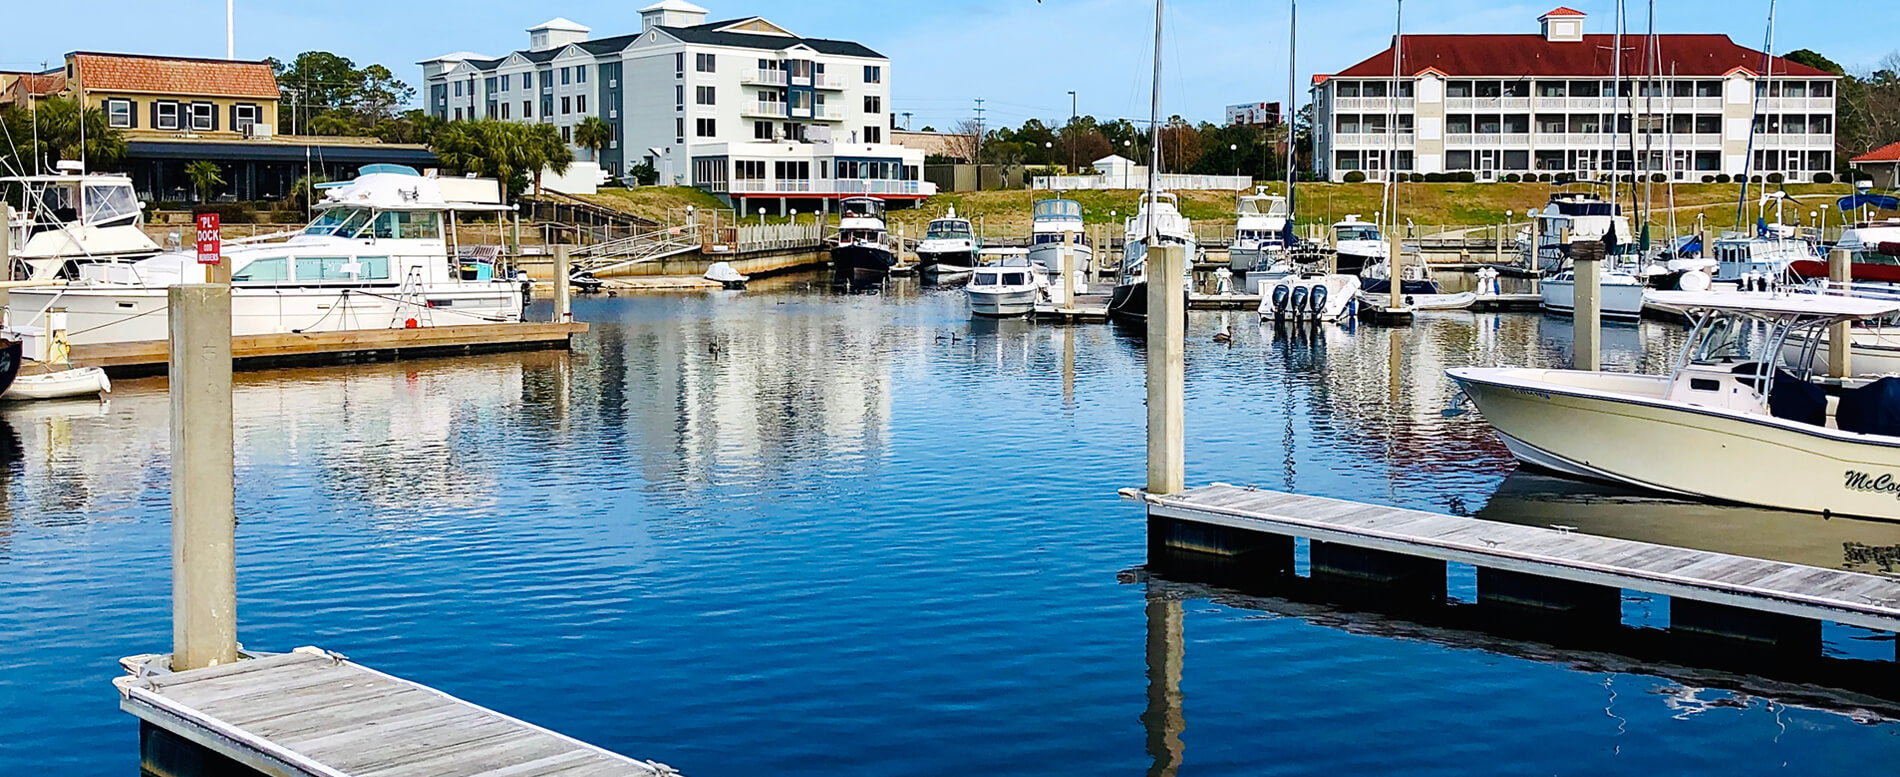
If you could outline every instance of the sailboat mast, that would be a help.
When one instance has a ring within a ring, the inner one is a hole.
[[[1160,120],[1164,10],[1164,0],[1155,0],[1155,34],[1151,96],[1150,146],[1150,161],[1147,183],[1146,234],[1149,249],[1153,247],[1158,236],[1158,227],[1155,210],[1157,178],[1161,158],[1160,151]]]
[[[1757,89],[1750,119],[1750,130],[1744,162],[1741,186],[1736,215],[1736,231],[1745,231],[1745,216],[1753,165],[1756,117],[1762,117],[1762,105],[1768,93],[1772,77],[1773,51],[1776,13],[1776,0],[1770,0],[1767,29],[1765,34],[1763,75]]]
[[[1655,21],[1655,0],[1649,0],[1647,14],[1644,100],[1643,118],[1652,120],[1655,116],[1657,64]],[[1633,130],[1642,131],[1644,140],[1644,155],[1642,164],[1636,166],[1639,171],[1644,171],[1642,216],[1644,225],[1638,232],[1646,231],[1654,205],[1653,176],[1647,174],[1647,167],[1655,154],[1655,133],[1653,128],[1633,126]]]
[[[1289,0],[1289,63],[1288,78],[1289,90],[1287,104],[1286,141],[1286,187],[1289,218],[1293,218],[1298,211],[1295,193],[1295,167],[1296,157],[1294,129],[1297,117],[1297,0]]]
[[[1393,78],[1388,91],[1388,155],[1385,161],[1387,205],[1388,229],[1397,229],[1397,218],[1398,193],[1396,188],[1398,140],[1397,124],[1398,112],[1398,90],[1401,76],[1403,51],[1403,0],[1397,0],[1397,8],[1393,49],[1394,53]],[[1389,257],[1387,266],[1394,271],[1393,276],[1396,280],[1397,257]]]
[[[1612,107],[1621,95],[1622,87],[1622,67],[1624,16],[1625,8],[1623,0],[1617,0],[1613,33],[1613,93],[1611,97]],[[1610,190],[1608,200],[1614,209],[1618,198],[1618,175],[1620,164],[1618,159],[1621,143],[1620,125],[1613,120],[1612,129]],[[1612,111],[1613,116],[1617,113]]]

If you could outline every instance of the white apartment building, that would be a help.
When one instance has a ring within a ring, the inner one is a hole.
[[[1726,35],[1684,34],[1623,36],[1620,89],[1613,34],[1584,34],[1584,13],[1560,7],[1540,17],[1541,35],[1404,35],[1403,62],[1395,83],[1392,47],[1336,74],[1314,76],[1315,158],[1321,177],[1338,182],[1355,170],[1382,181],[1388,169],[1421,173],[1471,172],[1481,181],[1509,175],[1569,173],[1588,178],[1607,171],[1665,173],[1677,181],[1697,181],[1716,174],[1782,175],[1792,182],[1834,169],[1836,75],[1735,44]]]
[[[460,51],[421,62],[429,112],[446,120],[481,118],[554,123],[568,139],[582,119],[595,115],[608,123],[612,138],[600,154],[602,168],[619,176],[642,161],[654,165],[663,184],[700,186],[750,211],[757,206],[816,208],[814,201],[869,194],[898,202],[921,199],[935,190],[922,179],[924,152],[890,143],[890,59],[856,42],[801,37],[759,16],[707,23],[708,11],[683,0],[664,0],[641,10],[641,32],[595,39],[590,28],[559,17],[529,29],[530,47],[499,58]]]

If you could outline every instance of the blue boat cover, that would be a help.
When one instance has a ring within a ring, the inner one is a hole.
[[[1900,436],[1900,378],[1886,377],[1860,388],[1843,393],[1836,411],[1838,429],[1855,433]]]
[[[1768,401],[1771,415],[1777,418],[1820,426],[1826,425],[1827,394],[1820,386],[1797,377],[1788,371],[1778,369],[1773,379]]]

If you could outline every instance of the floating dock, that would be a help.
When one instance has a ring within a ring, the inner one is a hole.
[[[1468,309],[1478,312],[1505,312],[1536,311],[1541,309],[1541,295],[1534,293],[1511,293],[1509,294],[1481,294]]]
[[[1257,294],[1203,294],[1190,292],[1188,296],[1188,308],[1192,310],[1257,310],[1263,297]]]
[[[1129,488],[1122,494],[1147,502],[1152,544],[1216,555],[1247,557],[1249,565],[1291,570],[1294,538],[1310,539],[1312,574],[1388,586],[1393,597],[1445,598],[1446,561],[1476,566],[1479,603],[1504,603],[1549,613],[1579,614],[1617,622],[1621,589],[1670,596],[1670,630],[1818,655],[1822,621],[1900,633],[1900,579],[1537,527],[1220,484],[1159,497]]]
[[[339,655],[308,647],[290,652],[180,673],[165,672],[169,656],[136,656],[122,661],[131,675],[115,679],[123,710],[141,719],[141,752],[148,773],[219,773],[224,759],[262,774],[283,777],[447,777],[454,775],[500,777],[656,777],[678,773],[663,764],[629,758],[493,711],[442,692],[350,662]]]
[[[232,337],[232,355],[235,369],[262,369],[303,364],[372,361],[515,350],[566,349],[574,335],[588,331],[585,323],[536,323],[525,322],[394,329],[377,329],[299,334],[276,334]],[[169,368],[169,342],[161,340],[72,346],[69,358],[73,367],[101,367],[114,376],[162,374]]]

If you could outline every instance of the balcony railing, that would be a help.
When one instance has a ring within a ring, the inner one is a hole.
[[[1770,113],[1832,113],[1835,109],[1833,97],[1769,97],[1762,100],[1762,111]]]
[[[783,86],[787,84],[787,74],[782,70],[771,69],[767,70],[755,70],[745,71],[742,75],[742,82],[748,84]]]
[[[755,103],[746,103],[743,113],[753,116],[761,116],[777,118],[784,118],[788,116],[786,104],[782,102],[759,101]]]
[[[1784,134],[1756,133],[1754,144],[1758,148],[1807,149],[1826,150],[1834,147],[1834,135],[1825,133],[1799,134]]]
[[[1346,112],[1386,111],[1393,109],[1393,98],[1381,97],[1341,97],[1336,99],[1335,111]],[[1409,111],[1415,108],[1415,99],[1411,97],[1397,98],[1397,109],[1403,111]]]
[[[1392,147],[1394,140],[1394,134],[1380,131],[1373,132],[1341,132],[1334,135],[1334,147],[1343,148],[1376,149]],[[1415,144],[1415,136],[1410,130],[1396,134],[1396,142],[1399,148],[1412,148]]]
[[[931,196],[937,193],[937,186],[931,182],[914,181],[844,179],[783,179],[779,180],[732,180],[726,190],[730,194],[788,195],[797,194],[829,195],[840,194],[911,195]]]
[[[846,88],[844,76],[832,74],[825,74],[814,79],[813,87],[831,90],[841,90]]]

